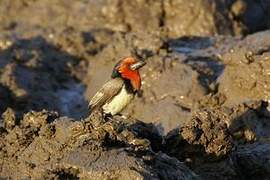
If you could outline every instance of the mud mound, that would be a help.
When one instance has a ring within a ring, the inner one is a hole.
[[[1,129],[1,159],[3,160],[1,164],[1,177],[17,178],[50,179],[56,178],[81,179],[109,179],[113,178],[124,179],[128,177],[132,179],[197,179],[199,178],[182,163],[177,160],[162,153],[155,153],[151,148],[156,149],[161,146],[162,139],[157,130],[153,125],[134,120],[114,119],[108,122],[92,123],[100,121],[99,117],[95,116],[80,122],[63,117],[59,118],[57,114],[53,112],[41,111],[43,112],[32,112],[25,114],[19,125],[15,126],[10,126],[6,123],[15,117],[12,113],[6,112],[4,117],[5,127]]]
[[[220,76],[218,81],[219,85],[219,91],[225,94],[227,98],[226,103],[228,105],[236,104],[240,102],[244,102],[250,100],[269,100],[269,87],[266,85],[269,84],[268,72],[269,66],[269,60],[270,31],[265,31],[267,32],[257,33],[256,36],[252,35],[241,41],[235,44],[235,45],[230,52],[224,54],[223,59],[226,66],[222,75]]]
[[[228,178],[237,179],[245,177],[245,172],[248,168],[257,167],[258,171],[251,171],[250,175],[256,179],[255,176],[261,173],[260,177],[266,177],[269,173],[268,168],[259,159],[269,158],[264,153],[268,150],[269,124],[269,111],[267,110],[268,104],[260,101],[241,104],[231,108],[222,107],[215,105],[207,108],[201,107],[194,111],[190,121],[185,125],[168,133],[165,139],[166,143],[164,147],[167,153],[187,163],[197,174],[206,179],[215,179],[216,177],[220,179],[226,179]],[[254,142],[258,143],[261,142],[262,146],[258,146],[253,145]],[[256,155],[251,155],[252,153],[256,153]],[[258,161],[254,159],[258,158]],[[250,161],[246,164],[244,163]]]
[[[267,179],[270,170],[264,162],[268,157],[269,145],[268,141],[269,133],[269,119],[270,115],[267,109],[269,105],[265,102],[259,101],[236,105],[231,108],[221,107],[215,104],[206,108],[201,103],[192,114],[191,118],[186,125],[173,130],[164,137],[160,134],[159,129],[152,124],[148,124],[134,119],[124,119],[119,116],[105,122],[97,112],[86,119],[79,121],[65,117],[61,117],[55,112],[42,111],[38,112],[30,112],[24,115],[22,120],[16,119],[14,110],[9,109],[2,115],[3,125],[1,129],[0,143],[1,151],[1,177],[45,179],[90,179],[109,179],[113,178],[124,179],[128,176],[132,179],[197,179],[201,178],[206,179],[240,179],[248,176],[253,178],[260,177]],[[209,102],[217,97],[208,97],[204,102]],[[255,171],[250,171],[249,176],[244,172],[255,167]]]

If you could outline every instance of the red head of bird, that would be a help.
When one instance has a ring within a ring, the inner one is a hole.
[[[114,68],[112,74],[112,78],[120,77],[126,80],[129,80],[134,90],[136,91],[140,90],[141,84],[141,80],[139,72],[139,69],[146,64],[144,61],[138,61],[135,59],[131,57],[126,57],[128,58],[124,58],[117,63]]]

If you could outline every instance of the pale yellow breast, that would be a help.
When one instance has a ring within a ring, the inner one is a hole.
[[[125,87],[123,87],[119,93],[113,98],[111,102],[107,103],[102,107],[104,112],[107,113],[111,113],[111,115],[114,115],[121,112],[126,106],[130,103],[134,96],[132,93],[128,93]]]

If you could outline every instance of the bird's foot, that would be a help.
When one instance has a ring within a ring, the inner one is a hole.
[[[113,120],[113,116],[111,114],[107,114],[103,113],[102,116],[104,121],[107,122]]]
[[[121,114],[120,115],[121,118],[126,120],[127,119],[129,118],[125,115]]]

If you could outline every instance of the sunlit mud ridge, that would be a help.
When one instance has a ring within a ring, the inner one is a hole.
[[[113,178],[124,179],[128,176],[132,179],[200,179],[218,177],[222,179],[244,177],[254,177],[258,176],[267,178],[269,174],[269,165],[264,163],[269,157],[269,123],[270,114],[267,109],[268,104],[264,102],[251,102],[247,104],[241,104],[231,109],[218,107],[200,108],[194,112],[188,124],[182,127],[173,130],[165,136],[161,135],[158,128],[151,124],[144,123],[134,119],[124,119],[117,116],[109,121],[105,122],[98,113],[92,115],[88,118],[78,121],[65,117],[59,117],[57,113],[45,111],[37,112],[30,112],[24,115],[19,124],[16,125],[14,112],[9,108],[3,115],[3,127],[1,127],[1,136],[0,140],[1,146],[1,177],[44,179],[64,178],[75,179],[109,179]],[[256,171],[244,172],[250,168],[256,168]]]
[[[130,119],[126,120],[119,118],[115,118],[108,122],[104,122],[97,116],[92,115],[92,117],[81,121],[77,121],[64,117],[58,117],[56,113],[44,111],[40,112],[30,112],[24,115],[19,126],[11,126],[14,116],[13,112],[9,110],[4,114],[4,125],[6,128],[1,128],[1,159],[3,160],[1,166],[1,177],[44,179],[65,178],[100,179],[113,179],[111,178],[126,179],[126,177],[133,179],[141,179],[145,178],[152,179],[175,179],[179,178],[184,179],[200,179],[189,168],[175,158],[158,151],[162,144],[162,137],[156,128],[151,124],[146,124],[140,121]]]

